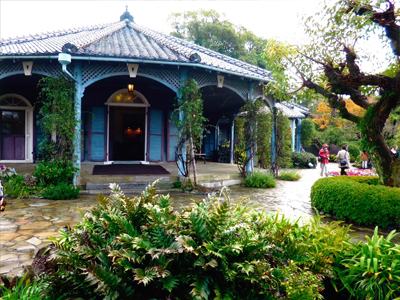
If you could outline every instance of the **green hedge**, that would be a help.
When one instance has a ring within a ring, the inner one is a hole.
[[[383,186],[379,185],[379,177],[338,176],[337,177],[323,178],[315,182],[311,190],[311,202],[312,206],[327,213],[335,215],[340,220],[352,221],[358,224],[386,227],[390,225],[400,226],[400,189]]]

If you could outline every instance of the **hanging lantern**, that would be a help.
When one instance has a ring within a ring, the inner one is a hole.
[[[133,92],[134,90],[134,85],[132,84],[128,84],[128,90],[129,92]]]

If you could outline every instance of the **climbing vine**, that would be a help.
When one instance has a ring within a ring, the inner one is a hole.
[[[255,158],[257,164],[262,168],[267,168],[271,162],[271,145],[272,123],[271,113],[269,113],[265,110],[261,109],[266,105],[260,100],[249,101],[241,108],[239,116],[235,120],[235,148],[234,152],[235,158],[239,171],[243,178],[247,178],[246,165]]]
[[[194,79],[189,79],[184,81],[182,86],[179,90],[178,95],[173,116],[174,121],[179,133],[179,142],[176,151],[176,161],[178,168],[183,176],[188,177],[190,176],[190,165],[193,168],[194,184],[197,185],[197,176],[195,158],[195,154],[196,150],[200,151],[200,146],[203,135],[206,132],[205,123],[209,120],[203,116],[203,103],[202,96],[197,83]]]
[[[291,163],[291,133],[290,120],[280,111],[278,111],[276,117],[276,141],[275,145],[276,149],[276,172],[275,176],[278,176],[278,170],[281,168],[286,168],[290,167]]]
[[[74,83],[64,78],[55,78],[47,77],[40,80],[38,86],[41,90],[39,94],[39,99],[38,103],[35,107],[38,111],[38,119],[37,124],[42,132],[43,138],[38,147],[37,153],[40,163],[36,170],[36,176],[46,184],[53,184],[52,180],[56,177],[58,178],[56,183],[59,183],[60,176],[54,176],[62,174],[61,181],[72,182],[73,176],[77,170],[73,167],[75,136],[77,121],[75,117],[74,101],[75,89]]]

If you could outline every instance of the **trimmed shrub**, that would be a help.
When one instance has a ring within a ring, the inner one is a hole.
[[[272,188],[276,186],[276,182],[274,178],[271,174],[267,173],[256,172],[252,172],[244,181],[244,183],[246,187],[267,188]]]
[[[281,172],[277,178],[281,180],[292,181],[297,181],[301,179],[302,177],[302,175],[295,171],[284,171],[286,172]]]
[[[351,162],[355,162],[356,158],[360,155],[361,151],[360,151],[359,147],[353,144],[350,144],[348,147],[348,151],[350,155],[350,158]]]
[[[311,153],[307,152],[297,153],[299,152],[291,152],[291,157],[293,164],[294,167],[303,168],[315,168],[317,165],[317,160],[315,155]]]
[[[77,199],[79,195],[80,187],[74,187],[73,185],[63,182],[56,185],[58,186],[51,185],[45,188],[45,189],[42,195],[45,198],[53,200],[66,200]]]
[[[379,177],[338,176],[328,178],[322,178],[315,182],[311,190],[311,203],[316,209],[335,215],[338,219],[355,222],[358,224],[385,227],[391,225],[400,226],[400,189],[379,185]]]

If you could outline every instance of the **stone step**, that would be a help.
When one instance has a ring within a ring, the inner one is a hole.
[[[116,182],[121,188],[123,190],[136,189],[140,189],[142,190],[146,188],[149,184],[153,183],[153,181],[147,181],[145,182],[119,182],[121,183]],[[88,182],[85,187],[86,190],[109,190],[110,188],[110,182],[106,183],[102,182]],[[158,184],[158,186],[172,187],[172,183],[162,183],[161,180]]]
[[[148,175],[144,176],[138,175],[115,175],[111,176],[101,175],[91,175],[83,174],[81,180],[81,185],[87,185],[91,183],[102,183],[106,184],[113,183],[142,183],[146,184],[150,182],[155,182],[153,181],[158,180],[161,182],[169,182],[173,183],[173,182],[178,180],[178,176],[170,175]]]
[[[100,194],[107,195],[111,194],[111,190],[109,189],[93,189],[89,190],[81,190],[79,194],[82,195],[98,195]],[[182,189],[161,189],[159,188],[157,193],[164,194],[182,193]],[[123,189],[123,193],[126,194],[140,194],[143,192],[144,188],[136,188],[134,189]]]

